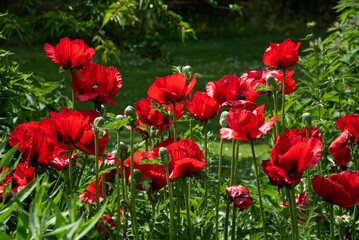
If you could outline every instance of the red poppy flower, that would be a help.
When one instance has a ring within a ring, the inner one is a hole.
[[[57,143],[57,140],[49,136],[45,133],[46,127],[36,122],[30,122],[18,125],[10,135],[9,140],[10,145],[14,147],[19,143],[18,150],[22,152],[22,157],[26,164],[36,165],[37,164],[44,165],[48,165],[56,169],[62,171],[65,166],[68,165],[68,156],[63,156],[68,153],[68,146]],[[72,156],[75,158],[76,154]]]
[[[190,98],[191,99],[186,101],[186,105],[189,112],[189,113],[193,115],[201,121],[205,121],[214,118],[219,112],[221,105],[213,98],[207,95],[206,93],[197,92]]]
[[[220,128],[220,138],[225,139],[239,139],[244,142],[245,142],[251,139],[257,139],[264,135],[272,128],[278,117],[276,116],[272,117],[269,121],[265,122],[264,111],[264,104],[251,112],[247,110],[239,108],[232,108],[229,112],[227,116],[227,121],[230,128]]]
[[[71,109],[70,110],[64,107],[59,113],[54,112],[50,112],[53,122],[53,126],[56,131],[59,141],[66,143],[66,144],[71,143],[76,144],[80,140],[89,124],[89,116],[84,116],[84,114],[75,111]]]
[[[173,168],[171,172],[169,177],[171,182],[176,179],[178,179],[188,177],[194,173],[199,172],[205,167],[206,163],[193,158],[185,158],[174,161]]]
[[[305,193],[300,193],[300,195],[299,196],[295,196],[296,202],[296,206],[309,206],[309,203],[307,197],[307,192],[303,192]],[[306,212],[300,208],[297,208],[297,210],[298,210],[304,214],[306,214]],[[303,219],[299,217],[297,219],[300,221],[304,222],[304,219]],[[288,202],[286,202],[286,206],[287,208],[289,207]],[[280,205],[280,206],[284,206],[282,202]],[[289,216],[290,218],[290,215]]]
[[[101,168],[102,164],[107,165],[111,165],[116,166],[117,164],[117,160],[116,156],[106,151],[104,154],[105,154],[105,157],[101,157],[99,158],[98,167]],[[112,180],[114,176],[115,178],[116,173],[116,170],[115,169],[105,173],[105,181],[107,182],[111,182],[111,178]],[[104,163],[101,162],[105,161],[104,162]]]
[[[353,172],[349,171],[344,171],[344,172],[333,174],[327,177],[316,175],[312,180],[313,187],[314,191],[326,201],[332,204],[337,205],[341,207],[348,208],[353,206],[359,203],[359,172],[357,171]]]
[[[266,78],[269,73],[271,75],[279,81],[281,88],[279,92],[277,93],[282,94],[283,82],[283,72],[280,70],[273,70],[271,71],[267,69],[265,69],[262,73],[260,79],[257,79],[258,82],[263,85],[266,85]],[[286,70],[286,75],[285,90],[285,94],[289,94],[294,92],[295,88],[295,82],[293,78],[292,80],[292,75],[294,74],[294,70]],[[264,93],[264,92],[265,91],[261,92]]]
[[[162,147],[166,147],[175,142],[174,139],[175,138],[168,138],[162,142],[158,143],[152,150],[145,152],[142,153],[143,158],[148,158],[152,159],[159,158],[159,149]],[[177,138],[177,141],[182,140],[179,138]]]
[[[135,110],[141,122],[149,126],[160,126],[169,125],[170,123],[170,119],[168,118],[162,113],[153,109],[152,103],[150,98],[145,98],[147,99],[140,100],[135,103]]]
[[[76,149],[77,148],[87,154],[91,155],[95,155],[95,138],[93,132],[93,130],[84,131],[84,134],[76,145]],[[102,154],[104,150],[108,140],[108,133],[106,130],[106,132],[102,137],[98,139],[98,150],[99,154]]]
[[[85,190],[85,191],[80,194],[79,197],[83,201],[81,202],[94,203],[97,201],[96,196],[96,181],[92,181],[94,182],[91,182]],[[102,183],[103,179],[101,174],[99,177],[99,202],[101,202],[104,200],[103,195],[104,191],[107,192],[107,184],[103,190],[103,185]]]
[[[17,193],[27,186],[27,184],[34,180],[35,176],[35,169],[34,167],[30,167],[25,163],[19,163],[15,168],[14,172],[8,173],[5,177],[3,181],[2,185],[0,185],[0,197],[3,197],[3,192],[4,188],[10,184],[10,182],[12,182],[11,189],[14,193]],[[0,169],[0,173],[2,173],[9,170],[9,168],[3,168],[3,167]],[[10,193],[9,196],[12,196],[12,193]]]
[[[329,150],[337,161],[337,165],[343,170],[346,170],[346,167],[351,158],[349,146],[359,143],[359,115],[350,114],[352,115],[347,115],[338,119],[336,123],[337,126],[342,132],[337,139],[333,141],[329,147]]]
[[[150,86],[147,93],[148,97],[154,100],[159,103],[164,104],[172,103],[181,101],[192,92],[193,88],[196,83],[196,76],[193,77],[190,83],[186,86],[187,81],[184,75],[178,73],[174,73],[163,78],[159,77],[156,77],[156,81]]]
[[[73,71],[73,79],[71,85],[73,91],[77,93],[76,98],[81,101],[92,101],[96,103],[110,103],[115,106],[118,104],[112,100],[122,86],[122,79],[121,75],[117,69],[111,66],[109,67],[105,67],[101,65],[95,63],[91,63],[84,68],[79,71],[80,79],[77,73]]]
[[[101,224],[101,229],[100,234],[102,234],[106,233],[106,237],[110,236],[107,230],[104,226],[104,224],[111,229],[116,227],[116,224],[112,217],[108,215],[104,215],[106,216],[101,216],[100,219],[102,220],[103,224]],[[124,210],[120,209],[120,215],[123,215],[123,211]],[[95,229],[97,229],[97,224],[95,224]],[[122,217],[121,222],[123,222],[124,218],[123,219]],[[118,214],[116,214],[116,217],[118,217]]]
[[[254,78],[250,78],[246,75],[242,75],[240,78],[234,75],[226,75],[219,80],[215,82],[208,82],[206,86],[206,90],[208,95],[213,98],[219,103],[223,106],[232,107],[241,107],[250,110],[254,110],[257,106],[254,102],[258,97],[259,93],[252,90],[257,86],[257,82]]]
[[[285,135],[284,139],[280,134],[275,140],[275,145],[270,154],[273,160],[262,161],[262,166],[264,171],[268,176],[272,184],[277,185],[279,188],[284,187],[289,187],[293,184],[295,185],[299,184],[302,175],[304,171],[315,166],[316,163],[320,160],[322,152],[322,139],[318,130],[314,127],[309,127],[309,138],[306,137],[306,129],[299,130],[295,129],[285,131]]]
[[[274,43],[270,43],[270,47],[266,49],[266,50],[263,56],[263,63],[266,65],[273,67],[284,68],[288,68],[294,66],[294,65],[298,60],[299,59],[298,54],[298,50],[301,43],[299,42],[296,44],[289,39],[285,39],[281,44]]]
[[[82,68],[92,62],[95,51],[93,48],[89,48],[81,39],[77,39],[72,41],[66,37],[61,39],[59,43],[55,47],[47,43],[44,45],[44,49],[47,56],[54,62],[60,64],[62,68],[66,70],[69,69],[78,69]]]
[[[234,202],[234,203],[239,209],[244,210],[250,207],[253,202],[252,199],[249,194],[249,190],[246,187],[237,185],[237,186],[226,187],[226,192],[230,199],[230,200]]]
[[[165,167],[164,165],[152,164],[141,164],[143,157],[141,152],[135,152],[134,155],[134,169],[137,169],[141,171],[141,176],[140,181],[146,178],[147,178],[151,181],[149,190],[159,190],[163,188],[163,187],[167,185],[166,172]],[[131,157],[128,157],[124,162],[124,163],[126,170],[125,174],[126,176],[126,182],[129,183],[130,171]],[[140,190],[144,190],[142,184],[137,184],[136,189]]]

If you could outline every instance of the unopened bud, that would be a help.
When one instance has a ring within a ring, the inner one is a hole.
[[[157,135],[158,134],[158,130],[157,127],[153,126],[151,126],[150,131],[150,136],[153,137]]]
[[[227,121],[228,111],[223,111],[221,114],[219,124],[220,122],[221,127],[229,127],[229,125]]]
[[[266,77],[266,84],[270,89],[273,92],[277,92],[281,89],[280,84],[280,82],[270,74],[269,73]]]
[[[134,169],[134,174],[133,172],[134,176],[134,180],[136,186],[140,181],[142,173],[141,172],[139,169]]]
[[[159,150],[159,156],[162,162],[166,165],[169,163],[170,159],[170,157],[167,149],[163,147],[162,146]]]
[[[316,22],[312,21],[311,22],[307,22],[306,24],[308,28],[314,28],[316,26]]]
[[[129,208],[130,205],[128,200],[126,199],[122,199],[120,202],[120,204],[121,208],[125,209]]]
[[[99,113],[100,111],[100,116],[106,116],[106,109],[104,105],[102,103],[100,106],[100,110]]]
[[[124,116],[122,115],[117,115],[116,118],[116,120],[120,121],[124,119]],[[124,128],[124,126],[122,126],[117,129],[120,131],[122,131]]]
[[[120,142],[120,157],[123,162],[128,156],[128,145],[122,142]]]
[[[95,117],[94,123],[95,124],[93,124],[95,128],[101,128],[104,124],[104,118],[102,117],[97,117],[96,119]]]
[[[192,80],[193,74],[191,66],[187,65],[183,67],[182,68],[182,72],[184,76],[186,76],[187,81],[188,81]]]
[[[130,123],[133,127],[136,124],[137,120],[137,115],[135,111],[134,107],[130,106],[127,106],[125,110],[125,114],[128,119],[129,117]]]
[[[312,118],[311,114],[307,113],[304,113],[302,116],[302,123],[306,126],[304,127],[308,127],[312,126]]]

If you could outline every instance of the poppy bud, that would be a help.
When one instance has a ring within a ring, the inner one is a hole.
[[[121,160],[125,160],[128,156],[128,145],[122,142],[120,142],[120,156]]]
[[[221,114],[220,118],[220,122],[219,120],[221,127],[229,127],[229,123],[228,125],[227,120],[228,111],[223,111]]]
[[[182,72],[184,76],[186,76],[187,81],[190,81],[192,79],[193,75],[192,69],[191,66],[187,65],[183,67],[182,68]]]
[[[95,117],[94,123],[95,124],[93,124],[95,128],[101,128],[104,124],[104,118],[102,117],[97,117],[96,119]]]
[[[126,209],[129,208],[130,204],[129,206],[129,201],[127,199],[123,199],[120,201],[120,205],[122,209]]]
[[[274,78],[271,74],[268,74],[266,77],[266,83],[268,87],[269,87],[272,92],[276,92],[280,91],[281,88],[280,83],[278,80],[279,79]]]
[[[124,117],[123,115],[117,115],[116,118],[116,120],[121,121],[125,118]],[[120,131],[122,131],[124,128],[124,126],[122,126],[117,129]]]
[[[138,117],[135,111],[134,107],[130,106],[127,106],[125,110],[125,114],[128,119],[129,117],[130,123],[131,125],[135,125],[137,121],[137,117]]]
[[[156,136],[158,132],[157,127],[153,126],[151,126],[150,131],[150,135],[151,137]]]
[[[170,157],[167,149],[163,147],[162,146],[159,150],[159,156],[161,160],[162,160],[165,165],[167,165],[169,163],[170,159]]]
[[[106,109],[104,105],[102,104],[101,103],[99,111],[100,115],[101,116],[105,116],[106,114]]]
[[[304,127],[308,127],[312,126],[312,118],[311,114],[307,113],[304,113],[302,116],[302,123],[306,126]]]
[[[140,179],[142,174],[140,170],[138,169],[134,169],[134,174],[133,172],[134,176],[134,181],[136,185],[140,182]]]

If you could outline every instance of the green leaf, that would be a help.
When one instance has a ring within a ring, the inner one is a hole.
[[[94,226],[97,223],[104,212],[106,208],[108,201],[107,199],[106,201],[101,208],[94,217],[93,217],[81,226],[80,232],[75,239],[80,239],[88,233]]]
[[[3,240],[11,240],[12,238],[4,232],[2,231],[0,231],[0,239]]]

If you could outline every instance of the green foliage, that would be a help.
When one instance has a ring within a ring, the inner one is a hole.
[[[55,0],[51,1],[37,0],[39,1],[26,0],[15,3],[9,3],[3,5],[0,11],[5,11],[9,14],[0,19],[0,26],[3,26],[5,36],[10,37],[14,35],[25,41],[30,42],[47,39],[48,41],[52,39],[55,44],[58,40],[59,36],[74,38],[83,38],[92,39],[96,51],[101,51],[102,55],[101,58],[102,62],[106,63],[110,57],[115,57],[119,63],[119,51],[124,49],[132,51],[142,56],[153,58],[157,58],[162,56],[161,49],[163,42],[166,37],[177,36],[183,41],[189,38],[196,38],[195,32],[187,22],[183,21],[182,17],[174,12],[168,9],[166,4],[161,0],[143,0],[139,1],[131,0],[116,1],[112,0],[100,1],[91,0],[89,1],[61,1]]]

